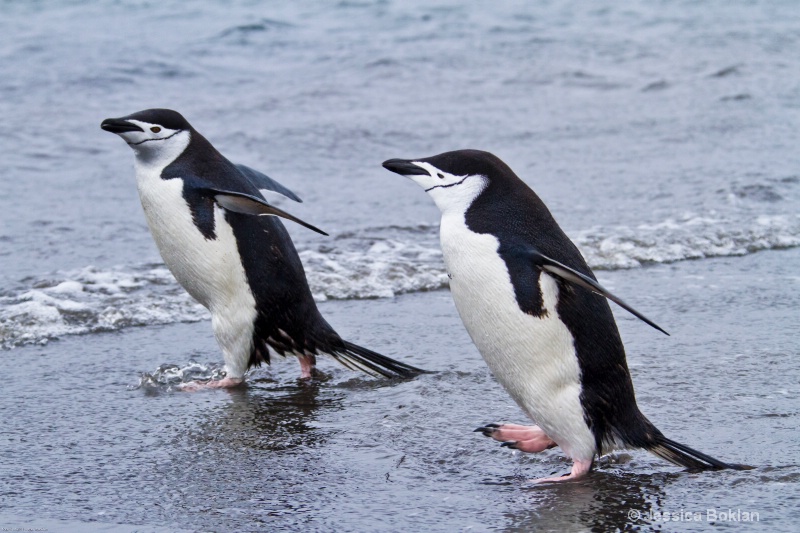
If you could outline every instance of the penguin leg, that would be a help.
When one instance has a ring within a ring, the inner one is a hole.
[[[546,434],[539,426],[527,426],[511,424],[505,424],[501,425],[493,424],[487,424],[487,425],[476,429],[475,432],[481,432],[485,435],[501,442],[501,446],[519,450],[524,452],[531,453],[540,452],[558,445],[551,439]]]
[[[316,358],[313,354],[311,355],[297,355],[301,366],[301,379],[310,379],[314,376],[316,362]]]
[[[572,468],[570,473],[559,477],[540,478],[533,480],[533,483],[539,484],[543,483],[560,482],[575,480],[584,477],[591,469],[593,462],[592,458],[588,460],[574,460]]]

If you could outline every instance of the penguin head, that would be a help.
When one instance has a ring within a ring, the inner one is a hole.
[[[148,109],[124,117],[105,119],[101,124],[102,129],[119,135],[134,151],[139,161],[153,163],[173,160],[184,151],[189,142],[193,130],[191,126],[182,115],[175,111],[167,109]]]
[[[443,213],[455,210],[465,211],[472,203],[489,185],[494,180],[503,175],[508,168],[500,159],[490,153],[477,150],[457,150],[425,158],[405,160],[401,159],[390,159],[383,163],[384,168],[411,179],[423,188],[432,198]]]

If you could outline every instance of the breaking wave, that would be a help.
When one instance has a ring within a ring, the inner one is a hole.
[[[164,265],[145,264],[130,268],[121,267],[104,270],[93,267],[87,267],[77,271],[57,272],[45,278],[35,280],[28,287],[7,291],[0,298],[0,345],[4,348],[33,343],[44,343],[52,338],[64,335],[118,330],[126,327],[197,321],[209,317],[208,312],[191,298],[177,283]]]
[[[163,264],[143,264],[105,269],[89,267],[74,271],[57,272],[40,278],[22,280],[17,287],[0,291],[0,346],[6,349],[26,344],[43,343],[60,336],[116,330],[127,327],[198,321],[209,318],[209,313],[186,294]],[[438,240],[438,225],[423,225],[408,227],[378,227],[341,234],[328,242],[299,250],[316,301],[333,299],[383,298],[403,293],[440,289],[448,285]],[[800,247],[800,215],[758,216],[746,221],[698,216],[687,216],[655,224],[632,227],[597,227],[570,234],[593,269],[615,270],[692,259],[745,255],[763,250]]]
[[[696,216],[689,216],[679,219],[669,219],[658,224],[633,227],[599,227],[572,234],[571,237],[578,246],[589,264],[593,269],[617,270],[637,267],[648,264],[670,263],[685,260],[729,256],[740,256],[765,250],[790,248],[800,246],[800,215],[762,215],[745,223],[719,218]]]

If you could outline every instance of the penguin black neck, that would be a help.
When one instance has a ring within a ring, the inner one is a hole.
[[[536,243],[542,253],[548,253],[555,257],[563,257],[560,243],[569,243],[570,253],[580,254],[558,225],[548,208],[530,187],[509,170],[510,175],[505,175],[500,179],[491,179],[485,188],[475,199],[465,213],[465,221],[470,230],[477,233],[492,234],[507,243],[518,240]]]
[[[218,183],[228,172],[239,176],[233,164],[224,156],[204,137],[194,129],[190,130],[191,140],[177,158],[170,162],[168,174],[182,173],[193,176],[208,183]]]

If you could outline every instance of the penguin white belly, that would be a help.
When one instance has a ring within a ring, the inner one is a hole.
[[[546,315],[542,318],[524,313],[518,305],[506,264],[497,252],[500,241],[490,234],[477,234],[469,230],[462,214],[444,214],[441,225],[441,243],[450,281],[450,287],[457,309],[468,332],[495,377],[524,411],[573,459],[591,460],[595,453],[595,439],[585,420],[581,402],[580,370],[571,333],[556,312],[558,285],[550,275],[542,273],[539,278]]]
[[[214,217],[215,239],[206,239],[194,223],[190,209],[183,196],[183,179],[161,180],[160,171],[148,172],[144,169],[137,169],[138,190],[148,225],[164,261],[179,283],[199,302],[211,311],[213,331],[224,355],[229,377],[239,378],[243,376],[250,356],[255,318],[257,314],[255,299],[250,289],[232,228],[225,218],[223,209],[215,204]]]

